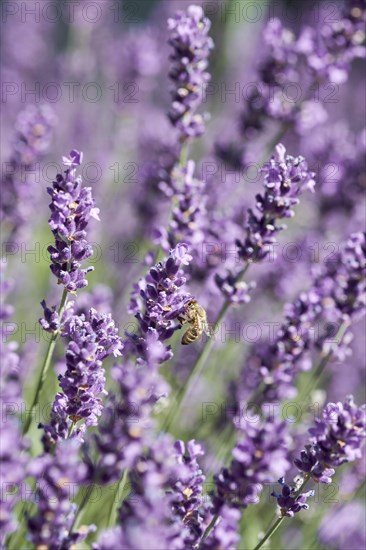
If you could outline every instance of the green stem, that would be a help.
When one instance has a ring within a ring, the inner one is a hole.
[[[282,523],[285,518],[283,517],[279,517],[273,525],[267,532],[265,536],[263,538],[254,549],[255,550],[259,550],[264,544],[277,530]]]
[[[308,385],[301,395],[302,406],[304,406],[307,398],[311,392],[318,383],[322,376],[327,365],[329,361],[333,356],[333,352],[331,349],[320,361],[316,367],[313,371]],[[339,345],[341,344],[346,332],[349,327],[349,322],[343,322],[338,331],[335,337]]]
[[[185,382],[178,391],[176,395],[175,408],[174,412],[169,416],[163,426],[163,431],[168,431],[176,419],[180,411],[179,410],[184,401],[189,389],[195,387],[202,373],[207,360],[213,347],[215,342],[214,338],[210,338],[206,342],[193,367]],[[229,309],[231,302],[226,300],[220,310],[214,325],[216,330],[225,316],[228,309]],[[240,271],[236,279],[236,283],[240,281],[248,269],[250,265],[248,262],[245,267]]]
[[[205,531],[198,546],[199,549],[202,545],[202,544],[206,539],[209,535],[212,530],[215,526],[219,517],[219,516],[217,513],[213,518],[208,526]]]
[[[278,518],[274,524],[270,528],[254,549],[255,550],[259,550],[265,543],[277,530],[280,526],[284,520],[286,516],[281,516],[283,517]],[[295,494],[294,499],[298,498],[301,493],[310,479],[310,476],[306,476],[303,482]]]
[[[121,491],[123,493],[128,477],[129,470],[126,468],[123,473],[122,477],[119,481],[116,487],[116,489],[114,493],[114,497],[112,500],[109,513],[108,516],[108,521],[107,528],[113,527],[115,523],[115,516],[117,504],[118,497]]]
[[[182,144],[182,145],[178,162],[178,164],[180,167],[184,167],[186,165],[188,157],[188,150],[189,150],[188,146],[188,142],[187,141]]]
[[[73,432],[75,426],[75,422],[73,420],[70,426],[68,431],[68,435],[67,438],[70,438]]]
[[[79,522],[81,518],[82,511],[84,510],[85,505],[88,501],[92,493],[94,488],[94,484],[92,482],[88,487],[80,504],[74,517],[73,523],[72,523],[69,530],[70,535],[76,526],[77,527]]]
[[[24,436],[28,431],[30,427],[33,414],[35,410],[39,403],[39,398],[46,379],[51,362],[52,357],[55,349],[57,339],[60,333],[58,331],[53,333],[49,343],[48,349],[45,358],[41,371],[38,383],[34,397],[29,414],[25,422],[23,430]],[[59,308],[58,313],[60,320],[61,320],[67,301],[68,293],[66,289],[64,289],[61,300],[61,303]]]

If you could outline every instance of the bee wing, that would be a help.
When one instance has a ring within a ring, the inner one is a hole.
[[[203,323],[203,329],[206,335],[210,337],[213,335],[213,331],[211,327],[209,325],[206,319]]]

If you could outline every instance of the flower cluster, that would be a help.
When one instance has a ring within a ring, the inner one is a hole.
[[[283,474],[291,467],[288,458],[288,437],[285,423],[280,422],[269,416],[264,422],[242,422],[239,426],[238,442],[232,451],[233,459],[230,466],[223,469],[215,478],[215,487],[214,503],[215,513],[219,513],[222,506],[226,504],[236,508],[244,508],[251,504],[255,504],[259,501],[259,497],[263,487],[262,484],[277,478],[279,474]]]
[[[240,132],[246,143],[265,130],[269,120],[278,121],[300,134],[310,133],[315,126],[319,127],[329,116],[315,94],[311,99],[312,92],[319,89],[319,83],[329,83],[332,87],[347,81],[352,61],[357,58],[365,58],[365,34],[364,29],[366,9],[364,3],[350,0],[344,10],[320,29],[314,29],[308,26],[303,27],[298,37],[277,18],[270,19],[262,34],[267,50],[265,58],[259,63],[258,70],[257,85],[252,87],[240,117]],[[215,148],[218,156],[237,169],[246,165],[245,147],[240,143],[218,143]],[[295,100],[288,91],[293,86],[302,91]],[[306,90],[304,94],[302,87]]]
[[[314,173],[310,171],[303,157],[293,157],[287,154],[284,146],[280,143],[276,148],[276,155],[271,158],[269,162],[264,165],[261,171],[264,175],[264,182],[265,190],[264,194],[256,196],[256,208],[260,214],[256,214],[251,208],[248,212],[247,235],[243,242],[238,241],[239,256],[245,261],[253,262],[262,260],[268,255],[275,240],[275,234],[286,227],[285,225],[277,225],[276,222],[281,219],[294,217],[293,207],[300,203],[298,198],[306,188],[314,192]]]
[[[336,83],[342,83],[347,80],[352,61],[357,58],[365,58],[365,34],[366,8],[364,3],[357,6],[357,2],[352,1],[346,6],[338,20],[332,21],[329,25],[325,25],[321,32],[321,36],[322,40],[317,48],[312,52],[308,59],[309,68],[313,71],[318,80],[326,80]]]
[[[366,233],[353,233],[336,254],[327,260],[325,268],[325,272],[316,278],[315,285],[320,295],[330,297],[326,304],[329,312],[328,318],[334,321],[349,321],[364,315],[366,303],[366,284],[365,280],[366,268]]]
[[[93,479],[106,483],[117,480],[121,477],[123,471],[132,467],[137,457],[142,455],[153,426],[151,416],[153,408],[160,398],[168,394],[168,387],[155,368],[150,368],[146,365],[136,365],[128,362],[121,366],[116,364],[111,374],[118,390],[109,396],[99,427],[98,432],[95,436],[95,443],[101,457],[93,473]]]
[[[26,177],[28,173],[49,147],[52,135],[52,130],[55,124],[55,116],[50,106],[45,104],[38,106],[30,105],[19,114],[15,127],[17,133],[10,158],[7,164],[4,179],[2,183],[2,189],[0,207],[0,221],[6,220],[12,227],[13,232],[21,225],[30,214],[29,204],[33,204],[32,197],[35,190]]]
[[[275,18],[269,21],[263,33],[264,42],[269,50],[268,55],[259,67],[260,86],[255,86],[249,97],[240,119],[240,129],[243,136],[250,138],[263,129],[267,117],[287,121],[291,118],[294,107],[294,103],[285,100],[286,96],[282,92],[282,88],[287,82],[299,82],[299,52],[295,35],[288,29],[283,26],[280,20]]]
[[[36,515],[28,518],[28,525],[31,542],[38,548],[69,548],[85,539],[89,532],[95,530],[95,526],[82,526],[73,531],[73,525],[77,506],[71,502],[72,489],[75,484],[79,485],[87,482],[87,467],[79,461],[78,455],[79,445],[76,440],[59,442],[54,455],[48,454],[43,455],[33,460],[28,469],[28,474],[35,479],[35,490],[37,509]]]
[[[297,513],[303,510],[308,510],[309,506],[307,503],[307,499],[313,496],[315,491],[311,490],[305,493],[299,492],[297,486],[290,486],[286,484],[284,478],[282,477],[277,481],[282,487],[281,493],[274,491],[270,494],[277,499],[277,502],[281,512],[281,516],[293,517]]]
[[[333,467],[337,467],[346,462],[351,462],[361,458],[361,446],[366,436],[366,405],[359,407],[355,404],[352,395],[343,403],[328,403],[323,412],[323,419],[315,419],[315,426],[309,430],[311,444],[302,451],[300,457],[294,461],[297,468],[305,474],[310,474],[314,480],[324,483],[330,483],[334,471]]]
[[[238,431],[238,441],[232,452],[233,457],[230,466],[222,468],[219,474],[214,476],[215,488],[212,499],[212,515],[219,518],[210,534],[204,542],[203,548],[221,548],[225,550],[229,550],[239,541],[238,526],[241,515],[241,510],[252,504],[258,503],[264,483],[272,481],[287,471],[290,467],[290,462],[288,458],[290,439],[284,422],[280,422],[272,417],[268,417],[261,421],[254,421],[240,420],[237,425]]]
[[[240,510],[224,504],[220,509],[220,516],[209,536],[199,546],[205,550],[230,550],[237,547],[240,540],[239,532],[239,524],[241,517],[241,512]]]
[[[82,164],[82,153],[72,149],[69,158],[63,157],[63,163],[68,167],[64,174],[58,174],[52,188],[47,188],[52,200],[50,206],[51,214],[49,225],[55,238],[55,245],[48,247],[51,259],[51,271],[56,276],[58,283],[63,285],[66,291],[74,293],[87,285],[86,274],[94,268],[81,269],[81,262],[92,256],[92,248],[86,239],[86,228],[91,217],[99,221],[99,209],[95,207],[95,203],[90,188],[82,186],[81,176],[76,177],[76,167]]]
[[[192,297],[181,290],[186,282],[181,265],[188,265],[192,258],[188,252],[188,247],[184,244],[178,244],[175,248],[171,250],[168,258],[152,267],[145,278],[140,280],[135,289],[130,303],[129,312],[134,313],[138,323],[138,331],[134,334],[128,334],[129,340],[126,344],[126,351],[129,343],[133,349],[142,359],[146,360],[151,352],[150,348],[156,342],[163,342],[171,337],[174,332],[179,326],[175,322],[184,312],[187,301]],[[162,354],[161,361],[166,361],[170,353],[170,348],[165,348],[166,352]],[[156,350],[159,354],[163,351],[160,346]]]
[[[20,358],[16,350],[16,342],[7,342],[7,333],[4,323],[13,314],[13,308],[5,302],[6,296],[12,287],[11,281],[5,279],[4,267],[2,263],[1,269],[0,294],[1,298],[0,309],[0,333],[1,343],[0,352],[1,366],[0,389],[0,404],[2,412],[2,428],[0,452],[2,495],[0,503],[0,522],[1,536],[0,543],[3,548],[5,536],[15,530],[17,525],[13,513],[14,508],[20,499],[21,493],[21,487],[24,481],[24,471],[27,462],[27,458],[24,452],[29,446],[22,436],[20,423],[15,415],[16,405],[21,401],[21,384],[22,380]]]
[[[90,309],[87,315],[73,315],[63,324],[63,336],[70,340],[66,351],[66,370],[64,374],[59,376],[59,383],[63,391],[57,394],[52,408],[50,424],[43,426],[44,430],[43,442],[46,450],[50,450],[59,438],[65,439],[71,427],[81,420],[85,420],[85,426],[77,428],[79,433],[86,426],[93,426],[97,424],[97,419],[103,407],[100,395],[106,394],[104,369],[102,367],[103,360],[110,355],[116,356],[121,355],[122,344],[118,335],[118,331],[110,314],[98,314],[95,309]]]
[[[335,468],[346,462],[351,462],[361,458],[361,447],[366,436],[366,405],[359,407],[354,403],[353,397],[349,396],[344,403],[328,403],[323,412],[323,419],[315,419],[315,426],[309,430],[310,436],[310,444],[305,446],[305,449],[301,451],[299,458],[295,458],[294,463],[298,469],[305,477],[306,483],[311,478],[316,482],[328,484],[332,482],[332,476],[335,472]],[[306,502],[307,498],[314,495],[314,490],[303,494],[302,489],[304,482],[298,487],[291,487],[286,484],[282,476],[279,481],[282,486],[282,493],[272,493],[276,498],[281,511],[281,515],[292,517],[303,509],[308,509]]]
[[[283,224],[278,225],[276,221],[294,216],[293,207],[299,203],[299,197],[306,188],[313,191],[315,186],[314,173],[308,170],[304,157],[293,157],[286,154],[286,148],[280,143],[276,147],[276,154],[262,167],[261,171],[264,175],[265,193],[256,195],[256,206],[258,213],[251,209],[247,212],[246,235],[244,241],[236,240],[239,258],[249,263],[263,261],[273,250],[273,246],[276,241],[276,234],[287,227]],[[240,282],[240,273],[236,274],[229,271],[225,277],[217,273],[215,277],[216,283],[227,299],[235,303],[241,303],[250,301],[249,292],[255,286]]]
[[[208,35],[210,28],[210,21],[206,18],[200,6],[190,5],[186,11],[178,11],[174,17],[168,20],[170,35],[169,42],[175,51],[171,54],[172,65],[169,75],[175,85],[172,106],[169,116],[172,123],[178,130],[181,142],[190,137],[196,137],[204,133],[204,117],[196,112],[201,103],[204,96],[204,88],[211,76],[206,72],[207,64],[207,59],[213,46],[213,41]]]
[[[194,177],[195,163],[190,159],[184,167],[179,166],[175,166],[171,174],[169,185],[162,183],[161,188],[172,201],[172,210],[168,230],[164,228],[160,228],[155,231],[155,241],[166,251],[168,251],[176,246],[178,242],[183,242],[187,244],[191,253],[198,252],[206,236],[207,218],[205,187],[206,187],[204,182]]]
[[[119,526],[103,533],[98,542],[93,546],[94,550],[111,550],[117,547],[136,549],[141,548],[173,548],[177,550],[184,550],[184,539],[189,535],[187,528],[172,519],[172,508],[175,497],[167,491],[177,479],[185,478],[187,472],[185,464],[179,464],[173,452],[173,443],[170,437],[166,435],[162,435],[154,441],[151,441],[148,450],[137,458],[133,468],[130,473],[131,497],[124,501],[119,512]]]
[[[1,74],[6,76],[4,134],[10,156],[4,172],[0,219],[7,233],[1,261],[17,274],[15,299],[19,309],[3,302],[11,287],[7,280],[0,282],[0,403],[2,413],[0,547],[70,550],[80,546],[97,550],[236,550],[266,527],[265,488],[279,480],[280,488],[272,493],[280,515],[254,547],[263,549],[273,535],[272,546],[304,546],[320,527],[297,521],[282,538],[278,528],[309,506],[315,483],[328,490],[340,465],[340,500],[357,505],[362,485],[366,408],[343,396],[361,390],[364,340],[360,320],[366,309],[366,233],[362,233],[365,137],[359,59],[365,56],[366,0],[343,0],[342,7],[302,2],[304,24],[288,25],[276,18],[249,26],[239,1],[222,10],[200,3],[175,12],[176,2],[150,2],[137,26],[127,24],[130,17],[121,17],[117,26],[106,16],[105,0],[97,0],[91,13],[80,8],[60,36],[57,17],[46,22],[42,32],[10,9]],[[42,346],[33,330],[35,297],[43,296],[42,227],[33,210],[41,211],[50,201],[49,277],[61,287],[60,302],[42,300]],[[39,164],[50,143],[55,111],[58,115],[57,143],[84,143],[93,162],[84,165],[82,153],[74,148],[44,186],[56,163]],[[362,547],[363,536],[342,536],[318,530],[318,543],[337,548]],[[288,412],[296,405],[299,414],[309,399],[287,402],[309,388],[310,406],[329,403],[308,430],[308,419]],[[98,279],[91,292],[80,292],[88,283],[94,239],[101,243]],[[7,143],[16,115],[18,91],[35,102],[18,116],[15,143]],[[98,199],[106,220],[92,239],[92,218],[99,220],[96,196],[86,181],[98,181]],[[37,105],[37,95],[50,93],[52,108]],[[74,76],[87,75],[90,86],[77,87]],[[214,40],[219,45],[212,72],[209,66]],[[115,82],[102,101],[100,83]],[[324,501],[306,516],[324,515]],[[357,521],[341,517],[344,532]],[[213,124],[206,124],[208,96]],[[288,155],[291,142],[301,155]],[[249,352],[244,341],[259,341]],[[124,327],[122,338],[113,319]],[[15,49],[12,36],[22,37]],[[31,420],[40,417],[39,431]],[[95,524],[83,527],[82,517]],[[224,401],[229,390],[234,403]],[[87,102],[73,101],[80,93]],[[345,84],[338,98],[338,84]]]
[[[365,235],[361,233],[353,234],[334,256],[330,258],[315,279],[310,290],[301,293],[292,304],[288,304],[285,308],[286,319],[278,331],[274,342],[270,345],[264,345],[247,360],[243,375],[245,379],[245,386],[255,388],[261,381],[264,385],[260,398],[261,402],[293,397],[296,393],[294,379],[300,371],[312,368],[307,353],[314,346],[321,350],[323,354],[331,353],[342,360],[347,352],[344,347],[348,341],[344,345],[337,343],[334,332],[334,326],[343,322],[348,324],[365,313],[365,274],[366,260]],[[326,329],[314,335],[314,326],[318,326],[320,322],[332,322],[332,335]],[[241,399],[244,383],[239,385],[238,398]]]
[[[204,454],[203,448],[192,439],[185,445],[183,441],[176,441],[175,446],[178,462],[184,464],[189,470],[189,475],[181,478],[173,484],[172,490],[174,497],[173,509],[174,515],[178,517],[189,530],[188,537],[184,540],[186,547],[194,547],[200,540],[207,525],[207,512],[203,507],[203,485],[205,481],[205,477],[196,458]]]

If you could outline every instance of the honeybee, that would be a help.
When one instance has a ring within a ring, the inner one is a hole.
[[[186,303],[187,314],[179,318],[181,324],[188,323],[190,326],[183,335],[181,341],[182,345],[187,345],[192,343],[198,339],[204,331],[208,336],[212,336],[211,335],[208,325],[206,311],[196,300],[192,299]]]

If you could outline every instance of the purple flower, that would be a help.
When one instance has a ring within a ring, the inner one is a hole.
[[[60,328],[60,321],[56,306],[48,307],[44,299],[41,303],[42,309],[43,307],[44,317],[39,319],[39,323],[46,332],[57,332]]]
[[[365,313],[365,290],[366,242],[364,233],[352,234],[333,257],[328,260],[319,273],[315,275],[312,287],[306,292],[302,292],[294,302],[285,307],[285,321],[278,330],[274,344],[263,346],[247,360],[246,367],[243,371],[243,383],[239,384],[238,397],[241,401],[243,391],[247,391],[247,387],[257,387],[261,380],[265,386],[259,398],[261,402],[293,397],[296,393],[294,381],[299,372],[311,368],[308,353],[313,347],[318,348],[324,356],[330,352],[340,360],[345,359],[347,340],[341,345],[336,342],[334,330],[335,324],[348,323],[356,320]],[[331,321],[332,333],[325,329],[314,336],[312,328]]]
[[[287,471],[291,465],[288,459],[288,439],[285,422],[279,422],[272,418],[268,418],[262,423],[243,422],[240,426],[239,439],[232,452],[233,460],[228,468],[223,468],[219,474],[215,476],[214,512],[219,513],[222,506],[226,504],[235,508],[244,508],[259,501],[259,496],[263,488],[263,483],[271,481]]]
[[[294,463],[300,472],[304,474],[306,480],[310,478],[317,482],[330,484],[335,470],[332,466],[337,467],[346,462],[351,462],[361,458],[361,447],[366,436],[366,404],[358,408],[353,401],[353,397],[349,396],[344,403],[330,403],[324,408],[322,420],[315,419],[315,426],[309,430],[310,436],[310,443],[300,452],[300,457],[294,459]],[[281,510],[281,515],[292,517],[303,509],[308,509],[307,498],[314,495],[314,491],[299,494],[300,488],[287,486],[283,477],[278,481],[282,486],[282,493],[272,493],[276,498]]]
[[[342,13],[338,14],[331,22],[316,29],[307,26],[303,27],[298,37],[289,29],[284,27],[281,21],[277,18],[270,19],[263,33],[263,38],[268,51],[258,65],[257,85],[252,87],[246,99],[244,108],[240,118],[239,131],[241,135],[240,142],[218,143],[216,147],[216,153],[224,161],[237,169],[245,167],[247,161],[246,144],[266,131],[270,121],[279,121],[284,129],[291,129],[298,133],[312,132],[315,125],[321,125],[328,116],[323,106],[316,100],[309,99],[310,92],[321,83],[344,83],[348,78],[353,60],[365,57],[364,35],[365,13],[365,4],[357,6],[352,0]],[[300,84],[305,91],[298,102],[289,97],[288,91],[289,87]]]
[[[124,501],[119,512],[119,528],[103,533],[97,544],[92,547],[96,550],[105,550],[115,548],[114,544],[118,541],[118,547],[130,550],[167,548],[175,550],[183,550],[185,537],[189,535],[188,528],[177,522],[173,521],[172,510],[174,496],[169,492],[169,488],[173,486],[176,480],[186,475],[187,469],[185,465],[177,463],[173,448],[173,441],[167,434],[151,440],[149,446],[144,453],[137,458],[133,467],[130,471],[131,496]]]
[[[2,185],[0,216],[1,221],[5,220],[11,225],[13,233],[30,217],[36,194],[36,187],[32,185],[34,178],[27,178],[27,174],[34,168],[37,162],[47,150],[50,144],[53,126],[55,125],[55,117],[49,105],[42,105],[38,106],[30,105],[19,114],[15,127],[17,133],[10,158],[4,171],[5,176]]]
[[[283,477],[278,480],[278,481],[282,487],[281,493],[273,492],[270,494],[277,499],[278,506],[280,507],[281,512],[281,516],[293,517],[297,513],[303,510],[308,510],[309,506],[306,502],[308,498],[314,496],[315,492],[311,490],[305,493],[298,494],[297,487],[292,487],[286,484]]]
[[[125,469],[133,466],[137,457],[142,455],[154,425],[151,415],[154,407],[161,397],[165,396],[168,392],[168,387],[164,381],[157,372],[156,367],[152,368],[147,365],[135,365],[128,362],[122,366],[116,365],[112,372],[114,382],[118,389],[109,397],[100,423],[98,432],[95,436],[95,444],[100,454],[100,458],[93,475],[95,480],[107,483],[119,479]]]
[[[227,275],[221,276],[218,272],[215,276],[215,281],[217,286],[223,294],[227,300],[228,300],[233,304],[238,304],[249,303],[251,299],[250,292],[256,287],[256,283],[254,282],[247,283],[243,281],[238,281],[236,276],[232,272],[228,270]]]
[[[50,424],[43,426],[45,433],[43,437],[43,442],[46,450],[50,450],[58,438],[65,439],[72,422],[74,425],[81,420],[85,420],[85,426],[93,426],[97,424],[97,419],[104,407],[100,395],[106,395],[104,370],[102,366],[103,360],[110,355],[121,356],[122,343],[110,314],[98,314],[95,309],[90,309],[87,315],[73,315],[64,323],[62,335],[70,339],[66,352],[66,372],[59,376],[59,382],[63,392],[57,394],[52,408]],[[78,434],[84,429],[79,427]]]
[[[173,101],[169,116],[172,123],[178,130],[181,141],[201,135],[204,131],[204,117],[196,112],[204,97],[204,86],[210,79],[210,75],[206,72],[207,64],[207,59],[213,46],[212,40],[208,35],[210,28],[210,22],[205,16],[201,6],[191,5],[184,11],[178,11],[174,17],[168,20],[168,26],[170,34],[169,43],[174,50],[171,56],[172,66],[169,75],[176,87],[172,93]]]
[[[59,283],[63,285],[67,291],[75,293],[77,289],[85,287],[87,283],[85,275],[94,268],[81,269],[81,263],[92,255],[92,248],[86,239],[86,228],[91,217],[98,220],[99,209],[95,207],[95,203],[90,188],[83,188],[81,177],[76,177],[76,167],[82,163],[82,153],[72,149],[69,158],[63,157],[64,164],[68,167],[64,175],[58,174],[52,188],[47,188],[52,200],[50,206],[51,214],[49,225],[55,238],[55,245],[48,248],[51,258],[51,271],[57,278]]]
[[[35,491],[37,507],[37,513],[28,519],[28,527],[31,542],[38,548],[69,548],[78,542],[84,540],[88,533],[97,529],[92,525],[88,527],[82,526],[77,530],[72,529],[76,511],[76,505],[71,502],[72,491],[75,484],[79,485],[87,481],[87,467],[79,461],[78,453],[79,445],[76,440],[60,442],[56,449],[55,454],[47,454],[40,456],[32,461],[28,469],[28,475],[33,476],[36,482]]]
[[[149,347],[157,338],[161,343],[170,338],[180,326],[176,322],[185,310],[186,302],[193,297],[181,291],[186,282],[180,264],[187,265],[192,258],[188,252],[188,247],[184,244],[179,244],[171,250],[168,258],[152,267],[145,278],[140,280],[135,287],[130,303],[129,312],[134,313],[138,323],[138,332],[129,334],[125,349],[135,353],[143,360],[148,360]],[[166,347],[166,353],[162,353],[162,358],[167,359],[171,349]]]
[[[321,30],[321,40],[314,52],[308,57],[309,68],[313,71],[318,80],[323,80],[338,83],[344,83],[348,78],[352,61],[357,58],[365,58],[365,52],[364,39],[365,41],[364,28],[366,19],[365,14],[366,12],[365,5],[356,6],[354,2],[348,2],[348,4],[337,19],[324,26]]]
[[[23,438],[20,422],[15,414],[14,407],[21,403],[21,393],[23,374],[20,358],[16,350],[17,346],[15,342],[7,342],[7,336],[4,323],[13,313],[13,308],[5,303],[5,299],[12,286],[12,282],[5,278],[4,264],[1,264],[1,272],[0,293],[1,297],[0,310],[0,337],[1,341],[0,352],[1,367],[0,372],[0,404],[2,412],[1,442],[0,449],[0,474],[2,490],[2,496],[0,504],[0,520],[1,538],[0,543],[2,548],[7,535],[15,530],[17,525],[13,512],[14,508],[21,498],[21,493],[26,476],[25,471],[27,460],[26,452],[29,443]]]
[[[273,246],[276,242],[276,234],[287,227],[283,224],[279,225],[278,221],[284,218],[290,218],[294,216],[293,207],[299,203],[299,197],[306,188],[313,191],[315,186],[314,173],[309,171],[304,158],[300,156],[295,158],[286,154],[286,148],[279,143],[276,147],[276,153],[263,167],[261,171],[264,175],[264,193],[256,195],[256,206],[257,212],[251,209],[248,210],[246,229],[246,235],[243,241],[236,239],[239,258],[249,263],[263,261],[273,249]],[[227,274],[223,276],[216,274],[215,279],[217,285],[228,299],[236,303],[249,302],[249,292],[254,285],[238,284],[241,273],[228,270]]]
[[[337,467],[346,462],[351,462],[361,458],[361,447],[366,435],[366,405],[358,408],[350,395],[344,403],[330,403],[325,407],[322,420],[315,419],[315,426],[309,430],[311,436],[310,441],[311,445],[307,446],[301,453],[300,458],[295,459],[295,465],[301,471],[311,475],[317,482],[330,483],[334,471],[333,467]]]
[[[188,245],[191,252],[199,253],[206,236],[207,219],[205,187],[204,182],[194,178],[195,163],[190,160],[185,167],[175,166],[171,174],[169,187],[166,183],[163,188],[171,196],[171,200],[173,205],[168,229],[160,228],[155,233],[155,241],[162,246],[165,251],[168,251],[180,242],[184,242]],[[189,262],[181,260],[186,266]],[[179,250],[177,247],[177,254]]]
[[[248,212],[248,219],[246,229],[246,237],[243,242],[237,241],[240,257],[245,261],[259,261],[264,259],[270,252],[272,245],[276,242],[275,234],[285,228],[285,225],[276,225],[277,220],[294,217],[293,207],[299,203],[298,197],[306,189],[313,191],[315,186],[314,173],[309,171],[304,158],[300,156],[295,158],[288,155],[284,146],[280,143],[276,148],[276,154],[261,170],[264,175],[264,182],[265,190],[264,194],[256,196],[256,207],[259,213],[255,213],[251,208]]]
[[[240,541],[239,528],[239,524],[241,517],[241,511],[238,509],[227,505],[223,505],[220,510],[220,516],[213,529],[201,546],[205,550],[231,550],[237,547]]]
[[[204,454],[202,447],[193,440],[190,440],[186,446],[182,440],[178,441],[174,444],[176,450],[178,463],[185,464],[189,471],[188,475],[179,479],[174,484],[172,488],[174,499],[173,510],[175,515],[188,527],[189,533],[184,542],[187,547],[194,547],[200,540],[207,526],[207,518],[204,513],[203,500],[203,486],[206,479],[198,463],[197,458]]]

